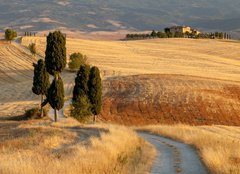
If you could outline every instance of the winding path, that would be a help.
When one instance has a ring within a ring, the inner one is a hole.
[[[153,145],[154,145],[157,151],[157,156],[153,167],[151,173],[154,174],[175,174],[173,173],[182,174],[206,174],[210,173],[201,161],[193,147],[189,145],[172,140],[158,135],[154,135],[149,133],[143,132],[138,132],[139,136],[140,136]],[[64,120],[64,116],[63,112],[64,108],[65,108],[71,104],[71,100],[69,100],[65,102],[63,109],[59,111],[59,115],[58,120]],[[52,120],[54,120],[54,112],[52,108],[49,112],[49,115]]]
[[[172,174],[176,173],[181,174],[206,174],[210,173],[201,161],[198,156],[196,152],[191,146],[178,142],[171,140],[170,139],[148,133],[143,132],[139,132],[138,134],[147,141],[154,145],[157,151],[157,156],[153,167],[151,173],[154,174]]]

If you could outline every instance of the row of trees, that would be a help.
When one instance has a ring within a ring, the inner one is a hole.
[[[35,32],[31,33],[33,32],[24,32],[24,36],[36,36],[36,33]]]
[[[63,82],[61,78],[60,73],[62,72],[66,65],[66,38],[62,35],[60,31],[56,31],[52,33],[50,33],[47,37],[47,43],[45,55],[46,55],[45,60],[46,61],[40,60],[39,60],[37,64],[34,64],[34,74],[32,91],[37,95],[41,95],[41,117],[43,114],[42,107],[44,107],[48,102],[53,109],[54,109],[55,121],[57,121],[57,110],[60,110],[64,105],[64,91]],[[50,86],[49,77],[48,73],[54,77],[52,82]],[[43,102],[43,97],[45,94],[46,98]]]
[[[127,34],[126,37],[127,40],[132,40],[145,39],[162,38],[194,38],[199,39],[197,38],[214,39],[231,39],[231,35],[227,33],[222,32],[206,33],[201,33],[199,34],[186,32],[186,33],[177,32],[173,33],[169,31],[171,30],[167,28],[163,31],[165,32],[160,31],[156,31],[154,30],[150,33],[148,34],[144,33],[134,34]]]
[[[85,121],[90,115],[94,115],[94,123],[95,121],[96,115],[100,114],[101,108],[101,102],[102,90],[100,72],[98,68],[94,66],[94,67],[89,68],[91,67],[88,65],[81,65],[80,69],[79,70],[75,79],[75,84],[73,92],[72,105],[73,106],[71,114],[72,116],[81,121]]]
[[[37,95],[41,95],[41,116],[43,116],[43,108],[48,102],[54,110],[55,121],[57,121],[57,111],[63,108],[64,104],[64,87],[63,82],[60,75],[66,66],[66,39],[64,35],[59,31],[55,31],[47,36],[47,43],[45,55],[45,61],[41,59],[36,63],[38,64],[33,64],[34,68],[34,72],[33,83],[32,91]],[[75,81],[75,85],[73,93],[73,97],[72,101],[73,109],[72,113],[75,118],[81,118],[88,115],[92,114],[96,115],[100,113],[101,107],[101,97],[102,93],[100,73],[98,67],[92,67],[91,69],[89,65],[82,65],[79,70],[76,77]],[[49,74],[53,76],[53,80],[51,85],[49,79]],[[82,107],[86,104],[89,107]],[[85,112],[86,108],[88,112]]]

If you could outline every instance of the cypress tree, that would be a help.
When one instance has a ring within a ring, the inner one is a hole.
[[[45,53],[46,56],[45,59],[47,70],[51,75],[55,76],[63,71],[66,65],[66,39],[63,34],[59,31],[54,31],[56,32],[50,33],[47,37],[47,45]]]
[[[51,106],[54,110],[55,116],[55,121],[57,121],[57,110],[60,110],[64,105],[64,90],[63,83],[61,79],[60,74],[64,69],[66,65],[66,39],[64,35],[59,31],[54,31],[56,32],[50,33],[47,37],[47,44],[45,53],[46,57],[45,58],[47,72],[55,77],[48,92],[48,97],[47,102],[49,102]]]
[[[54,107],[55,117],[55,121],[57,121],[57,110],[60,110],[64,105],[64,89],[63,82],[60,76],[58,79],[54,79],[48,91],[47,98],[48,103],[50,104],[53,109]]]
[[[94,115],[94,123],[96,119],[96,115],[100,114],[102,102],[102,84],[100,74],[100,72],[98,68],[94,66],[94,67],[91,68],[90,72],[88,85],[89,91],[89,93],[88,93],[91,104],[91,111]]]
[[[157,38],[157,34],[155,30],[153,30],[151,34],[151,37],[155,38],[156,36]]]
[[[43,103],[43,98],[44,94],[46,97],[48,89],[50,85],[49,79],[49,75],[46,70],[45,63],[42,59],[39,59],[37,64],[33,63],[34,69],[33,85],[32,89],[33,93],[35,93],[37,95],[41,95],[41,103]],[[41,107],[41,118],[43,115],[42,104]]]
[[[77,119],[81,121],[83,121],[87,118],[85,117],[88,116],[91,114],[90,107],[91,105],[88,96],[88,82],[89,78],[90,66],[88,65],[81,65],[79,70],[75,79],[75,84],[73,92],[72,104],[73,108],[71,112],[71,115]]]
[[[88,65],[81,65],[79,71],[78,70],[77,75],[75,79],[75,84],[73,92],[73,102],[77,101],[77,100],[80,94],[81,95],[87,95],[88,93],[88,83],[90,70],[90,66]]]

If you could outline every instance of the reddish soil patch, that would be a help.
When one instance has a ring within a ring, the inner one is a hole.
[[[236,82],[201,78],[188,76],[174,75],[137,75],[139,76],[119,77],[108,79],[104,84],[104,88],[107,89],[104,94],[103,111],[101,115],[102,120],[114,122],[129,125],[162,124],[169,124],[182,123],[194,125],[209,125],[213,124],[232,125],[240,125],[240,83]]]

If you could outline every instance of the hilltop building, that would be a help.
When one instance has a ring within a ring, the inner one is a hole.
[[[188,26],[174,26],[169,28],[171,33],[179,33],[184,34],[189,33],[196,34],[197,35],[201,33],[201,32],[196,29],[194,29]]]

